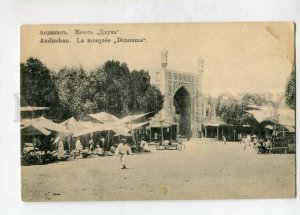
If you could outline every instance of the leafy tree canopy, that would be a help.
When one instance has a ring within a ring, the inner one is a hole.
[[[44,106],[51,107],[48,116],[55,120],[62,121],[72,116],[78,119],[86,118],[88,114],[102,111],[106,111],[119,117],[125,116],[129,114],[152,112],[149,116],[155,115],[163,107],[163,97],[159,89],[150,83],[150,77],[147,71],[130,71],[125,63],[121,63],[118,61],[107,61],[101,66],[90,72],[85,71],[81,68],[74,67],[70,68],[65,67],[61,69],[56,73],[49,70],[39,59],[29,58],[25,64],[21,64],[21,97],[22,101],[21,105]]]
[[[290,75],[287,82],[286,87],[285,95],[286,99],[286,103],[291,109],[295,110],[296,106],[296,75],[295,66],[293,65],[291,74]]]
[[[93,72],[91,74],[91,84],[93,89],[95,101],[100,111],[107,111],[117,116],[121,117],[130,114],[142,113],[147,112],[152,112],[152,115],[156,114],[163,107],[163,97],[158,89],[150,83],[150,78],[149,73],[143,70],[130,72],[126,64],[121,64],[117,61],[107,61],[102,67],[98,68]]]
[[[20,83],[21,87],[21,106],[43,106],[50,107],[50,111],[47,112],[47,114],[55,118],[57,118],[59,114],[59,109],[56,107],[59,101],[57,89],[55,85],[54,79],[51,71],[39,60],[35,58],[29,58],[25,63],[21,63],[20,68],[20,73],[21,79]]]
[[[248,93],[244,93],[246,94],[241,95],[239,99],[236,98],[231,96],[226,98],[220,97],[218,100],[216,108],[216,114],[223,119],[226,123],[235,125],[236,126],[242,126],[243,124],[247,124],[253,126],[258,126],[259,124],[255,118],[250,114],[246,112],[250,105],[262,106],[265,105],[274,105],[274,102],[270,99],[268,95],[264,95]]]

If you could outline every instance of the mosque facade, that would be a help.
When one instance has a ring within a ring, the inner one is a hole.
[[[197,61],[197,71],[192,72],[186,71],[179,71],[168,68],[168,51],[164,49],[161,53],[161,68],[150,72],[151,79],[152,83],[158,87],[164,96],[164,104],[162,110],[158,113],[156,117],[173,120],[178,123],[179,130],[179,134],[189,137],[200,137],[207,136],[207,122],[218,121],[217,124],[222,123],[218,117],[216,117],[214,100],[204,96],[203,87],[204,59],[200,57]]]

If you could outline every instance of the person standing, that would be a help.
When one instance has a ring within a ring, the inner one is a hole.
[[[242,139],[243,149],[246,150],[247,142],[246,136],[242,137]]]
[[[240,144],[242,144],[242,140],[243,138],[241,133],[239,133],[238,136],[238,140]]]
[[[64,143],[63,139],[59,137],[58,144],[57,145],[58,149],[57,152],[57,156],[59,160],[63,158],[64,158]]]
[[[184,143],[182,143],[183,139],[182,141],[182,136],[180,135],[178,135],[177,140],[178,138],[177,142],[178,140],[178,148],[181,153],[183,146],[182,144]]]
[[[254,136],[253,141],[253,148],[255,148],[257,144],[258,140],[257,136]]]
[[[75,144],[75,148],[77,156],[77,158],[81,158],[81,152],[83,148],[80,140],[80,136],[79,138],[78,136]]]
[[[246,137],[247,143],[250,147],[251,142],[251,138],[250,134],[247,134],[247,139]]]
[[[100,147],[103,148],[105,147],[105,139],[102,135],[100,141],[101,142]]]
[[[123,138],[121,141],[120,145],[119,143],[115,151],[115,155],[118,156],[119,156],[120,162],[122,167],[121,168],[121,169],[125,169],[127,168],[126,165],[126,158],[128,154],[131,155],[132,155],[132,152],[130,148],[126,142],[126,139]]]
[[[223,138],[224,145],[226,145],[226,140],[227,142],[225,135],[223,135],[222,140]]]
[[[142,152],[149,152],[150,151],[149,148],[148,144],[145,140],[143,136],[141,139],[140,148]]]
[[[94,144],[93,133],[90,134],[89,146],[89,150],[92,152],[94,152]]]

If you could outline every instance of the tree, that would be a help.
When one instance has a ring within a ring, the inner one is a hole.
[[[288,79],[286,86],[285,95],[286,99],[286,103],[291,109],[295,110],[296,106],[296,74],[295,67],[293,64],[292,69],[292,71]]]
[[[250,105],[262,106],[265,105],[272,105],[275,103],[267,96],[269,95],[262,95],[255,93],[246,93],[242,95],[242,101],[243,105],[247,106]]]
[[[150,84],[150,77],[148,72],[142,70],[130,72],[126,64],[118,61],[106,61],[103,66],[99,67],[94,71],[88,73],[81,68],[74,67],[70,68],[65,67],[60,70],[56,74],[52,72],[41,62],[37,59],[29,58],[26,64],[21,64],[21,93],[22,105],[43,106],[50,107],[50,117],[58,121],[62,121],[73,116],[77,119],[84,119],[88,114],[102,111],[106,111],[119,117],[123,117],[129,114],[148,112],[152,112],[149,116],[156,114],[163,107],[163,97],[158,89]]]
[[[233,97],[225,98],[220,97],[217,104],[216,111],[217,115],[221,118],[227,123],[235,126],[235,128],[242,131],[243,125],[248,125],[252,128],[252,132],[261,130],[261,126],[259,122],[254,118],[252,114],[248,113],[247,110],[252,109],[251,105],[260,106],[270,105],[275,106],[274,102],[270,99],[268,95],[262,95],[254,93],[247,93],[242,95],[238,99]]]
[[[66,119],[73,116],[77,119],[79,119],[86,115],[95,109],[96,109],[96,105],[90,100],[90,93],[89,78],[85,71],[81,68],[67,68],[65,67],[58,72],[56,76],[56,85],[58,89],[59,99],[60,99],[61,107],[62,119]]]
[[[242,103],[241,103],[236,100],[231,99],[227,99],[225,100],[219,100],[216,106],[216,114],[223,120],[228,124],[231,124],[235,126],[239,126],[243,124],[244,110]]]
[[[129,87],[129,100],[128,107],[131,113],[151,112],[152,113],[148,115],[150,116],[154,116],[158,111],[162,109],[164,100],[162,95],[158,88],[153,85],[151,85],[150,81],[150,77],[149,73],[143,70],[138,71],[134,70],[135,71],[132,71],[130,75],[130,79],[131,83]]]
[[[102,111],[106,111],[119,117],[122,117],[131,114],[146,112],[153,112],[152,115],[161,110],[163,103],[163,97],[158,89],[150,84],[150,78],[149,73],[143,70],[139,71],[130,71],[125,63],[121,63],[118,61],[107,61],[103,66],[98,68],[90,74],[90,81],[91,93],[99,110]]]
[[[121,116],[124,115],[127,109],[128,101],[129,90],[130,78],[130,72],[126,64],[124,63],[121,64],[119,61],[107,61],[104,65],[96,69],[95,71],[91,73],[91,85],[95,101],[99,110],[103,111],[107,111],[117,116]]]
[[[54,82],[54,78],[52,72],[39,60],[35,58],[29,58],[25,63],[21,63],[20,68],[20,73],[21,78],[20,82],[21,88],[21,106],[37,106],[50,107],[50,110],[46,112],[46,115],[56,119],[59,117],[59,99],[57,89]]]

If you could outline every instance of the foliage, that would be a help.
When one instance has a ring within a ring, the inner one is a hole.
[[[285,98],[286,96],[286,103],[291,109],[295,110],[296,106],[296,75],[295,66],[293,65],[291,74],[290,75],[286,85]]]
[[[108,61],[101,67],[96,69],[90,76],[90,81],[93,95],[99,111],[107,111],[117,116],[121,117],[130,114],[153,112],[152,115],[156,114],[162,108],[163,102],[163,97],[158,89],[150,84],[150,78],[149,73],[143,70],[139,71],[133,70],[135,71],[130,72],[126,64],[121,64],[117,61]]]
[[[25,63],[21,63],[20,68],[20,73],[21,79],[20,83],[21,87],[21,106],[37,106],[50,107],[50,111],[46,113],[54,118],[59,118],[59,110],[58,106],[59,100],[57,89],[55,86],[54,78],[51,71],[39,60],[35,58],[29,58]]]
[[[244,111],[243,105],[236,100],[226,99],[228,100],[219,100],[216,107],[216,114],[223,120],[228,124],[231,124],[235,126],[242,125],[243,121]]]
[[[78,68],[74,67],[70,68],[65,67],[61,69],[56,73],[49,70],[42,62],[37,59],[29,58],[25,64],[21,64],[21,92],[22,106],[28,105],[35,106],[45,106],[50,107],[50,112],[47,112],[49,117],[58,121],[62,121],[72,116],[78,119],[86,118],[88,114],[102,111],[106,111],[119,117],[123,117],[129,114],[152,112],[150,116],[155,114],[163,107],[163,97],[158,89],[150,83],[150,78],[149,73],[143,70],[130,72],[126,64],[115,61],[108,61],[91,72],[84,71],[83,68]]]
[[[128,108],[132,113],[151,112],[153,112],[148,116],[152,116],[155,115],[158,111],[162,109],[163,103],[163,97],[160,92],[159,89],[152,85],[151,86],[149,73],[143,70],[139,71],[135,70],[131,72],[130,77],[130,82],[131,82],[129,90],[129,97]]]
[[[243,105],[247,106],[250,105],[262,106],[265,105],[273,105],[273,101],[267,96],[269,95],[262,95],[255,93],[246,93],[242,95],[242,101]]]
[[[120,64],[120,62],[116,61],[107,61],[103,66],[96,69],[91,75],[91,86],[93,93],[95,101],[99,110],[102,111],[106,111],[119,117],[125,115],[127,109],[129,92],[130,78],[130,71],[125,63]]]
[[[250,114],[245,111],[250,108],[251,109],[249,106],[252,105],[260,106],[267,105],[274,105],[274,101],[273,103],[269,98],[268,95],[263,95],[257,94],[247,93],[242,95],[240,99],[237,99],[233,97],[229,97],[225,99],[221,98],[219,98],[216,108],[216,111],[217,115],[221,117],[225,122],[229,124],[233,124],[235,126],[241,126],[245,124],[249,125],[253,127],[257,127],[260,125],[259,124],[255,118]]]
[[[61,106],[62,118],[66,119],[72,116],[78,119],[85,115],[90,111],[94,109],[95,107],[89,99],[89,82],[88,77],[85,71],[81,68],[67,68],[65,67],[59,71],[56,75],[55,80],[58,91]]]

